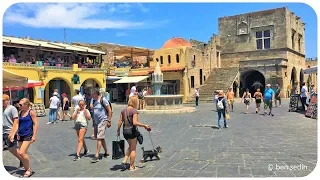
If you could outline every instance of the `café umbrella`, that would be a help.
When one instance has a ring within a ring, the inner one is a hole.
[[[3,69],[3,91],[9,91],[10,96],[11,98],[11,91],[14,90],[21,90],[27,88],[32,88],[38,86],[42,86],[44,82],[32,80],[28,80],[28,78],[14,73],[7,70]]]

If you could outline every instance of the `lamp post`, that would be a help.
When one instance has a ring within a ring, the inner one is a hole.
[[[45,68],[44,66],[39,72],[39,80],[42,81],[47,77],[48,72]]]

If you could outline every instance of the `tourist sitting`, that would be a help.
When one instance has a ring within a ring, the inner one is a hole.
[[[17,61],[13,54],[11,54],[8,61],[10,63],[17,63]]]

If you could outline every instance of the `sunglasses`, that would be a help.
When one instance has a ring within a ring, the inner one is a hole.
[[[84,104],[79,104],[79,106],[84,106]]]

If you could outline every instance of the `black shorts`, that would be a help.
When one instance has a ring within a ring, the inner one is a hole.
[[[259,104],[263,103],[262,102],[262,100],[260,99],[256,99],[256,103]]]
[[[126,140],[131,139],[133,139],[137,137],[135,134],[133,129],[131,128],[123,128],[123,135]]]
[[[17,138],[18,142],[29,141],[31,141],[33,134],[33,132],[30,133],[30,134],[23,136],[19,136],[18,134]]]
[[[64,111],[69,111],[69,106],[65,106],[63,110]]]
[[[8,138],[9,134],[5,134],[7,133],[3,134],[3,147],[5,144],[8,148],[17,147],[17,136],[14,137],[14,141],[12,143]]]

